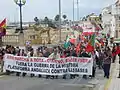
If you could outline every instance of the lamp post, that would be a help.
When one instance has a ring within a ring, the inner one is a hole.
[[[59,42],[61,42],[61,0],[59,0]]]
[[[26,1],[27,0],[14,0],[14,1],[20,8],[20,33],[23,33],[22,20],[22,6],[25,5]]]

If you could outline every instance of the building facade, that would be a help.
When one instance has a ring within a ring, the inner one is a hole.
[[[106,34],[110,34],[110,38],[111,37],[117,38],[120,37],[120,1],[118,1],[120,0],[116,1],[116,3],[104,8],[104,10],[103,8],[101,13],[102,15],[102,25],[104,29],[104,31]]]

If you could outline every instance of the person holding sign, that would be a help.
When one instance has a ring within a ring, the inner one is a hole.
[[[56,59],[60,58],[60,53],[59,55],[57,47],[54,47],[53,53],[49,56],[49,58]]]
[[[80,57],[86,57],[90,58],[91,56],[86,52],[85,48],[83,48],[79,56]],[[87,75],[83,75],[83,78],[86,79],[87,79]]]
[[[49,57],[49,58],[54,59],[59,59],[60,58],[60,54],[59,54],[57,46],[56,48],[55,46],[53,52]],[[48,75],[47,76],[46,78],[51,77],[54,79],[54,78],[53,74],[52,76]],[[57,74],[55,77],[58,78]]]

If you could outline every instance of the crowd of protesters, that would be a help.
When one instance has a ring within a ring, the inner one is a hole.
[[[116,55],[117,55],[116,52],[118,49],[118,45],[114,45],[112,51],[108,45],[107,45],[100,47],[96,47],[94,51],[92,53],[87,52],[85,47],[83,46],[81,46],[79,52],[76,52],[76,47],[73,43],[73,45],[69,46],[71,47],[65,48],[61,45],[62,46],[57,46],[49,48],[50,47],[43,46],[37,47],[39,48],[35,50],[35,49],[30,46],[28,46],[24,49],[20,49],[20,47],[16,47],[9,45],[8,45],[4,48],[0,48],[0,55],[1,65],[3,68],[4,62],[3,60],[4,54],[12,54],[17,56],[21,56],[36,57],[46,57],[55,59],[59,58],[63,58],[71,56],[78,57],[86,57],[91,58],[92,56],[93,60],[93,70],[92,75],[89,76],[83,75],[83,78],[87,79],[89,77],[95,77],[96,68],[98,67],[98,69],[103,69],[104,73],[104,77],[109,78],[110,74],[110,70],[111,62],[115,63]],[[6,73],[7,74],[16,73],[16,76],[20,76],[21,73],[23,77],[26,76],[26,73],[15,72],[11,72],[7,70]],[[58,76],[56,76],[46,75],[46,78],[58,78]],[[80,75],[70,75],[70,78],[74,78]],[[36,76],[34,74],[30,74],[31,78],[32,77]],[[63,78],[66,79],[66,75],[63,75]],[[42,77],[42,75],[37,75],[40,77]]]

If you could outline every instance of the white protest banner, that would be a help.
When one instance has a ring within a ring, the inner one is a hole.
[[[57,60],[43,57],[30,57],[30,58],[22,56],[16,56],[8,54],[7,53],[4,57],[4,69],[6,70],[18,72],[32,73],[34,74],[51,75],[58,75],[71,74],[92,75],[92,72],[93,62],[92,58],[83,58],[75,57],[71,57],[56,59]]]

